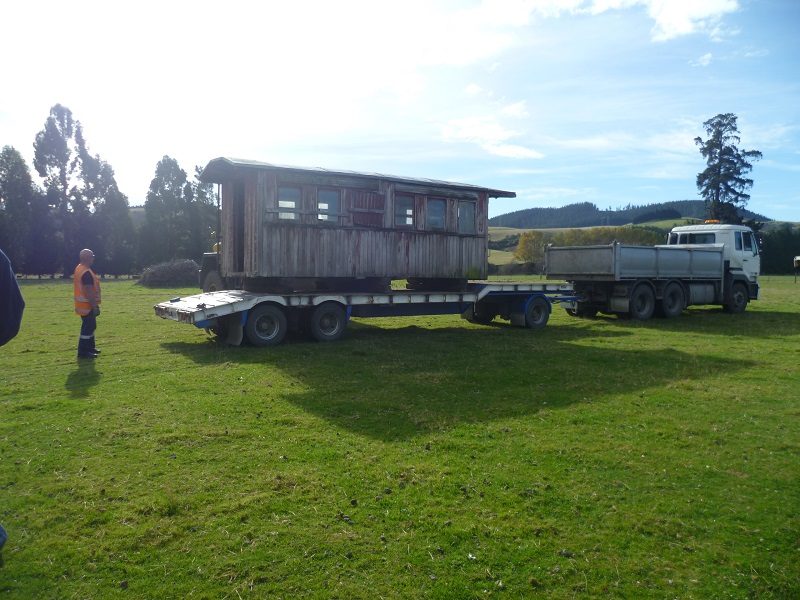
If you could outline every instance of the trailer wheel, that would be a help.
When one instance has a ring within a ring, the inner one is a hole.
[[[741,281],[733,284],[729,297],[725,306],[726,311],[732,313],[739,313],[744,312],[749,301],[749,298],[746,286]]]
[[[634,289],[630,297],[630,302],[629,313],[631,318],[642,321],[650,319],[654,313],[655,305],[655,296],[651,286],[644,284],[639,284]]]
[[[548,300],[542,297],[534,297],[529,302],[526,309],[525,320],[526,327],[533,329],[541,329],[545,327],[549,319],[551,309]]]
[[[261,304],[250,310],[245,328],[245,333],[249,342],[255,346],[261,347],[279,345],[287,333],[287,319],[283,310],[278,306],[271,304]]]
[[[202,287],[203,292],[212,292],[224,289],[224,284],[221,275],[216,271],[210,271],[204,275]]]
[[[317,340],[323,342],[329,342],[338,340],[344,333],[346,326],[346,314],[342,305],[336,302],[324,302],[315,308],[311,315],[309,326],[312,336]]]
[[[674,282],[667,285],[663,293],[662,299],[660,303],[659,311],[660,315],[666,318],[673,318],[679,316],[683,311],[685,307],[685,295],[682,287],[677,283]]]

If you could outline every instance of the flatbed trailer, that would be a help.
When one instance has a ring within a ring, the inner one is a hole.
[[[458,314],[471,322],[488,324],[498,316],[509,321],[514,326],[541,329],[547,324],[553,303],[574,305],[576,298],[570,285],[549,283],[512,283],[475,281],[468,283],[464,291],[452,292],[395,290],[378,293],[296,293],[289,294],[259,293],[241,290],[226,290],[174,298],[154,306],[156,316],[193,325],[213,332],[231,344],[238,345],[245,339],[255,346],[271,346],[281,343],[289,329],[306,329],[317,341],[334,341],[342,336],[351,317],[390,317],[447,314]]]

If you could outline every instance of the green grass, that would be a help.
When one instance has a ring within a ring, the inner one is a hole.
[[[0,521],[10,533],[0,569],[0,596],[11,598],[473,598],[477,597],[788,598],[800,597],[800,288],[789,278],[764,278],[763,298],[738,316],[713,308],[693,309],[674,321],[574,320],[557,308],[545,330],[534,332],[502,326],[481,327],[450,316],[354,321],[343,341],[328,345],[296,340],[274,349],[220,347],[201,330],[154,317],[152,304],[192,290],[147,290],[127,282],[106,282],[97,336],[104,353],[95,363],[77,364],[74,357],[80,320],[71,313],[69,283],[24,283],[27,306],[21,335],[0,350]]]
[[[488,262],[492,264],[499,265],[503,265],[510,264],[515,262],[514,253],[510,251],[503,251],[499,250],[489,249]]]

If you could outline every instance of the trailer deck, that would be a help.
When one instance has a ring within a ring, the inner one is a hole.
[[[475,281],[469,283],[464,291],[450,292],[394,290],[381,293],[304,293],[282,294],[258,293],[239,290],[225,290],[176,298],[154,305],[156,316],[209,329],[224,329],[230,343],[240,343],[244,334],[255,345],[274,345],[283,339],[288,320],[292,322],[309,322],[312,333],[320,342],[338,339],[350,317],[389,317],[440,314],[459,314],[473,322],[489,322],[498,315],[509,320],[514,325],[538,329],[545,325],[549,317],[552,303],[573,303],[576,299],[570,285],[547,283],[512,283]],[[268,336],[258,335],[266,330]]]

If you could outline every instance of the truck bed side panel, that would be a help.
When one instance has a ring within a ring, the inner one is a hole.
[[[722,279],[724,270],[722,246],[684,247],[660,246],[653,247],[612,244],[607,246],[561,247],[549,247],[546,252],[546,271],[548,279],[562,279],[570,281],[592,280],[603,281],[612,281],[642,279]]]

